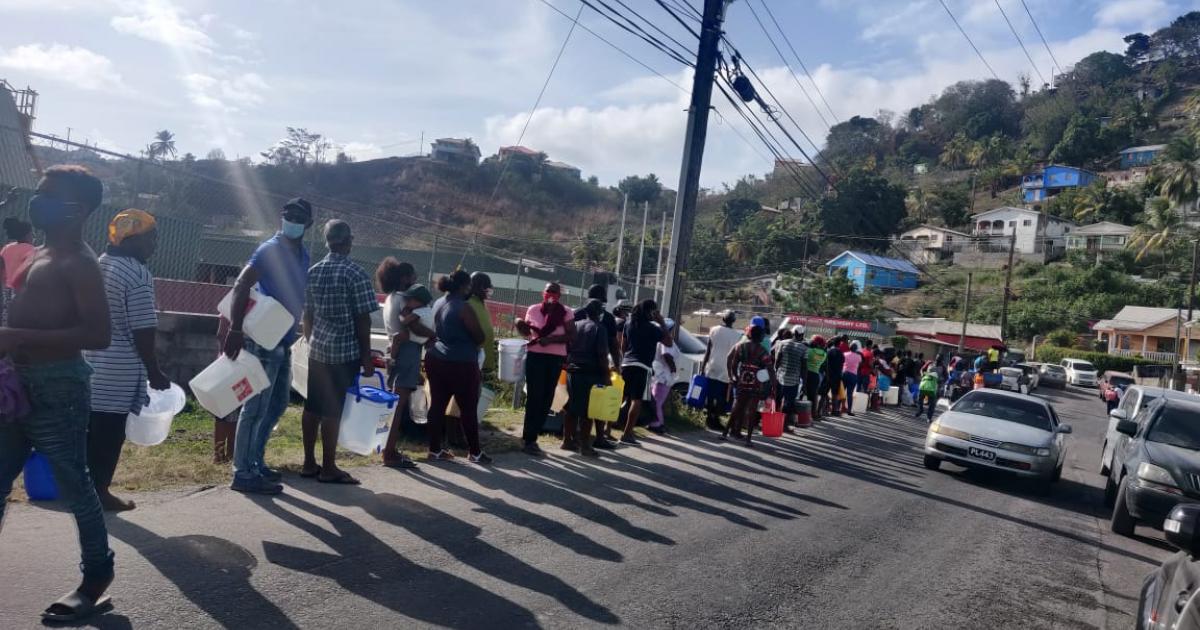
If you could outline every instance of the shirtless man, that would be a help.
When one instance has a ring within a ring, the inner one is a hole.
[[[29,397],[31,411],[21,419],[0,418],[0,519],[16,476],[20,473],[32,447],[48,459],[62,497],[76,519],[81,550],[83,579],[79,587],[46,609],[44,619],[60,622],[77,621],[112,607],[104,593],[114,579],[113,559],[100,503],[86,461],[91,369],[83,358],[82,351],[106,348],[110,343],[110,322],[102,275],[95,253],[82,241],[82,224],[100,204],[103,184],[81,166],[56,166],[47,170],[29,204],[31,223],[45,234],[45,245],[38,248],[17,276],[17,292],[10,307],[8,327],[0,328],[0,352],[11,358]]]

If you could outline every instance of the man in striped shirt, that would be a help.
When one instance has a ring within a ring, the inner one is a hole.
[[[111,343],[107,349],[86,351],[85,357],[94,370],[91,382],[91,412],[88,436],[88,463],[101,504],[108,511],[122,511],[134,509],[134,502],[113,496],[110,487],[125,439],[125,427],[128,414],[137,413],[148,403],[147,382],[155,389],[167,389],[171,383],[158,366],[155,349],[157,323],[153,277],[145,264],[155,251],[157,241],[156,220],[148,213],[134,208],[117,213],[108,226],[108,249],[99,259],[111,321]]]

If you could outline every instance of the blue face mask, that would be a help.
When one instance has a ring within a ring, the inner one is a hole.
[[[295,223],[284,219],[282,220],[281,233],[286,237],[295,240],[302,238],[306,229],[306,225],[302,223]]]
[[[44,230],[57,227],[74,218],[79,210],[79,204],[74,202],[66,202],[43,194],[33,195],[29,202],[29,214],[32,225],[39,230]]]

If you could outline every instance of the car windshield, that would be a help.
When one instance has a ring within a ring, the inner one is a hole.
[[[952,411],[981,416],[1012,422],[1048,431],[1051,430],[1051,421],[1046,406],[1036,400],[998,394],[978,390],[969,393],[952,406]]]
[[[704,354],[708,347],[685,329],[680,327],[678,337],[678,346],[680,351],[687,354]]]
[[[1078,371],[1091,372],[1095,372],[1096,368],[1092,364],[1082,361],[1077,361],[1073,363],[1073,368]]]
[[[1148,441],[1166,444],[1192,450],[1200,450],[1200,422],[1198,422],[1195,408],[1167,407],[1152,426],[1146,438]]]
[[[1065,370],[1060,366],[1053,365],[1049,365],[1045,367],[1045,372],[1054,374],[1059,375],[1065,374]]]

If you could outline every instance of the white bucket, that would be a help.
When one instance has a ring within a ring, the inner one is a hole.
[[[498,341],[499,354],[498,361],[499,379],[504,382],[515,383],[523,379],[524,367],[528,343],[525,339],[504,339]]]
[[[242,329],[255,343],[264,348],[271,349],[276,347],[282,339],[295,326],[295,318],[281,303],[255,289],[251,289],[246,312],[243,321]],[[233,296],[233,290],[220,301],[217,311],[224,317],[231,320],[230,314]]]
[[[357,376],[355,380],[355,385],[348,389],[342,413],[338,444],[342,448],[361,455],[367,455],[379,451],[387,439],[398,396],[386,390],[382,373],[376,372],[379,379],[379,387],[361,385]]]
[[[883,393],[883,404],[893,406],[899,405],[900,400],[900,387],[893,386]]]
[[[157,390],[148,387],[149,401],[141,410],[139,414],[128,413],[126,425],[126,438],[132,443],[143,446],[153,446],[163,443],[169,435],[173,418],[182,411],[186,404],[186,396],[182,388],[172,382],[167,390]]]
[[[410,394],[409,405],[410,416],[414,424],[419,425],[427,424],[428,420],[429,400],[427,386],[419,387]]]
[[[271,384],[259,360],[251,352],[241,351],[236,360],[231,360],[223,354],[189,382],[189,387],[201,406],[219,418],[226,417],[255,395],[268,388]]]

